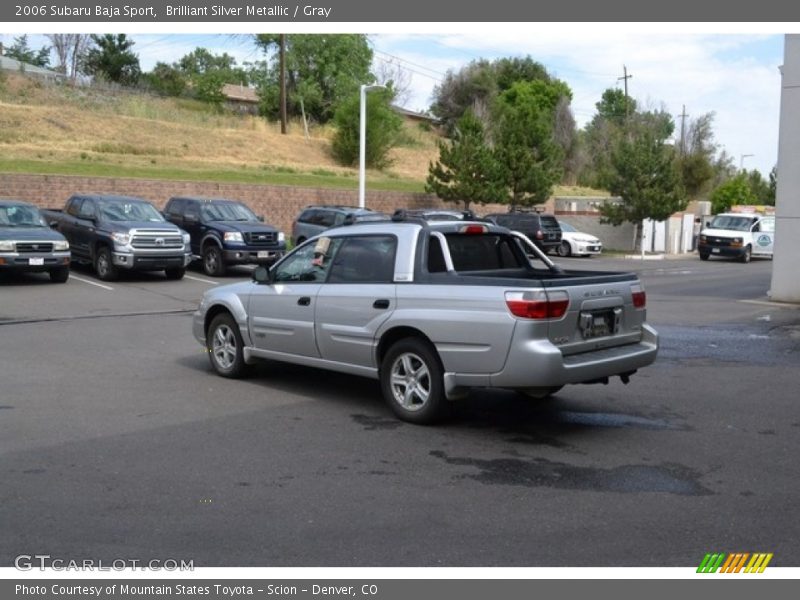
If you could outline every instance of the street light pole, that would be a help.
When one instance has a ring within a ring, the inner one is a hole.
[[[740,157],[740,171],[743,171],[743,163],[745,158],[753,157],[755,155],[753,154],[741,154]]]
[[[359,148],[359,208],[365,208],[365,188],[366,156],[366,93],[375,89],[385,88],[385,86],[379,85],[360,85],[360,125]]]

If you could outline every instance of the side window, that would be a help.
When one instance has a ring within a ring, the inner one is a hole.
[[[429,241],[429,245],[427,267],[429,273],[446,272],[447,268],[443,252],[439,238],[431,235]]]
[[[332,261],[341,242],[341,238],[331,238],[323,237],[318,239],[316,243],[308,244],[299,249],[276,268],[274,276],[274,282],[324,282],[331,268]]]
[[[301,213],[298,219],[299,222],[304,223],[313,223],[313,217],[316,211],[310,210],[306,210]]]
[[[173,216],[181,216],[184,210],[186,200],[177,198],[169,201],[167,206],[165,212]]]
[[[316,222],[318,224],[325,227],[332,227],[334,224],[336,215],[330,211],[319,211],[319,217]]]
[[[362,237],[348,237],[344,239],[333,261],[328,282],[333,283],[391,283],[394,278],[394,269],[395,255],[397,242],[395,236],[366,236]]]
[[[187,217],[193,217],[199,220],[200,218],[200,213],[198,203],[195,201],[187,201],[183,209],[184,218]]]
[[[83,200],[79,210],[77,216],[82,219],[93,218],[96,216],[95,203],[93,200],[87,198]]]
[[[78,217],[80,206],[82,202],[82,198],[78,197],[72,197],[69,201],[66,211],[69,215]]]
[[[761,222],[761,231],[765,233],[774,233],[775,229],[775,217],[765,217]]]

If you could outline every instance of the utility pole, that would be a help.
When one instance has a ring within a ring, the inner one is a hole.
[[[624,82],[625,106],[626,116],[626,120],[629,115],[628,79],[632,78],[633,76],[628,74],[627,67],[623,64],[623,69],[624,73],[623,77],[618,77],[616,81],[623,80]]]
[[[685,155],[686,151],[685,144],[685,121],[688,116],[685,110],[685,105],[683,105],[682,112],[679,116],[681,119],[681,134],[680,143],[681,155]]]
[[[279,60],[280,82],[280,96],[279,100],[280,108],[281,131],[282,135],[287,133],[287,116],[286,93],[286,80],[285,41],[285,34],[280,34],[279,39]]]

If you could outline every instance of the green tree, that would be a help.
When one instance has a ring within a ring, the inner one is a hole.
[[[132,85],[136,84],[141,74],[138,56],[131,49],[135,43],[124,34],[91,35],[91,41],[94,45],[88,49],[83,60],[83,72],[89,75],[124,85]]]
[[[402,127],[402,119],[391,107],[392,93],[390,89],[372,91],[367,96],[366,105],[366,138],[365,161],[367,166],[380,169],[387,167],[390,163],[389,152],[397,144]],[[356,93],[341,103],[333,119],[337,129],[332,142],[332,152],[335,158],[344,165],[354,165],[359,158],[360,110],[360,95]]]
[[[307,116],[321,123],[329,121],[335,114],[340,104],[348,101],[359,89],[360,85],[374,83],[374,78],[370,72],[373,54],[365,34],[293,34],[286,36],[286,66],[287,110],[290,115],[301,115],[301,102]],[[276,119],[279,114],[279,74],[277,49],[279,44],[279,36],[275,34],[257,34],[256,43],[271,55],[268,76],[259,88],[262,114]]]
[[[561,178],[563,150],[555,141],[553,134],[555,108],[567,88],[561,81],[531,81],[515,83],[512,87],[501,94],[495,104],[492,130],[495,148],[495,156],[502,168],[506,192],[504,200],[513,206],[524,207],[545,202],[552,192],[553,185]]]
[[[30,48],[28,44],[27,34],[14,38],[14,42],[5,52],[5,56],[28,64],[44,68],[49,67],[50,52],[51,48],[48,46],[43,46],[37,51]]]
[[[498,96],[513,87],[515,83],[538,81],[548,83],[553,80],[542,64],[529,57],[502,58],[491,62],[485,59],[474,60],[457,71],[449,70],[446,74],[443,82],[435,87],[431,113],[438,117],[448,132],[452,132],[459,119],[469,110],[478,114],[490,107]]]
[[[623,124],[627,117],[636,113],[637,108],[637,104],[635,100],[626,96],[622,90],[615,88],[608,88],[603,93],[599,102],[595,104],[597,110],[597,114],[595,118],[611,122],[619,125]]]
[[[714,160],[717,150],[717,146],[714,142],[713,123],[714,113],[707,113],[690,122],[684,137],[679,143],[679,157],[678,162],[683,185],[689,198],[696,198],[707,192],[715,175]]]
[[[153,90],[163,95],[170,96],[180,96],[187,90],[187,78],[177,67],[162,62],[158,62],[151,72],[145,74],[145,79]]]
[[[237,66],[235,58],[225,53],[218,55],[213,54],[205,48],[199,47],[190,53],[181,57],[175,66],[190,82],[194,82],[209,74],[213,74],[224,83],[247,85],[249,82],[246,70]]]
[[[458,122],[454,135],[449,142],[439,142],[439,158],[436,163],[430,163],[426,186],[426,191],[448,202],[462,202],[464,209],[469,209],[471,203],[485,204],[491,202],[496,202],[504,196],[503,172],[492,150],[488,145],[483,125],[470,110],[466,112]]]
[[[643,219],[664,220],[674,213],[685,209],[689,202],[682,187],[674,147],[665,144],[664,129],[653,119],[641,119],[637,122],[630,123],[612,152],[611,159],[612,174],[609,183],[609,189],[612,194],[620,197],[621,201],[617,203],[607,203],[601,206],[602,221],[616,225],[629,222],[637,226],[637,236]]]
[[[716,214],[728,211],[732,206],[741,204],[748,205],[757,203],[757,198],[753,193],[746,173],[740,173],[740,174],[728,180],[715,189],[711,194],[710,198],[712,203],[712,213]]]
[[[771,170],[769,174],[768,194],[766,200],[765,204],[774,206],[776,201],[777,175],[777,166],[774,166]]]

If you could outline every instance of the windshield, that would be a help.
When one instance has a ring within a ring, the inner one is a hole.
[[[719,215],[721,216],[716,216],[710,224],[710,228],[717,229],[739,231],[749,231],[753,221],[752,217],[736,216],[731,216]]]
[[[47,226],[37,209],[35,207],[24,205],[12,205],[8,206],[0,206],[0,227],[45,227]]]
[[[572,226],[567,223],[562,221],[563,222],[559,222],[560,228],[565,232],[576,232],[577,230]]]
[[[257,217],[252,211],[242,204],[225,202],[226,203],[218,203],[204,204],[201,209],[202,215],[202,220],[207,221],[258,221]]]
[[[151,222],[162,222],[166,219],[151,205],[145,202],[132,202],[99,202],[99,212],[104,219],[109,221],[120,222],[142,221]]]

